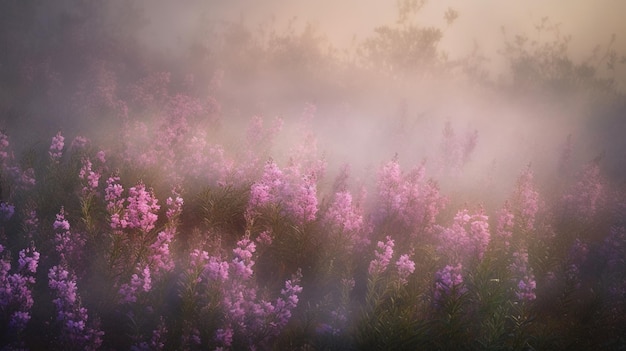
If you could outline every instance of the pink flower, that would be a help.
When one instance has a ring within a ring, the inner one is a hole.
[[[457,262],[475,257],[481,260],[490,240],[490,235],[488,222],[488,218],[482,211],[477,214],[470,215],[467,209],[465,209],[456,213],[452,226],[448,228],[444,228],[440,227],[440,243],[438,247],[439,252],[447,256],[453,261]]]
[[[338,230],[346,232],[356,232],[361,230],[363,226],[363,215],[352,204],[352,195],[347,191],[336,192],[333,201],[328,210],[324,216],[325,221]]]
[[[228,327],[224,329],[223,328],[219,328],[216,332],[215,340],[219,343],[223,345],[225,347],[231,347],[233,340],[233,335],[234,333],[232,328]]]
[[[436,272],[435,279],[435,299],[438,303],[441,302],[442,298],[449,296],[453,296],[458,297],[467,291],[467,288],[463,285],[462,266],[463,265],[459,264],[455,266],[447,265],[442,269]]]
[[[175,228],[166,228],[165,230],[158,233],[155,242],[150,245],[150,254],[148,261],[155,271],[155,274],[159,274],[161,270],[170,272],[174,267],[174,262],[170,252],[170,245],[173,239],[175,232]]]
[[[149,266],[146,265],[139,273],[134,273],[131,277],[130,283],[124,283],[120,288],[118,292],[121,298],[120,303],[125,304],[133,303],[137,301],[137,294],[139,291],[148,292],[151,290],[152,285],[152,281]]]
[[[19,252],[19,257],[18,262],[19,266],[19,270],[23,270],[25,267],[28,272],[32,273],[36,273],[37,268],[40,256],[39,252],[38,252],[33,248],[27,248]]]
[[[0,219],[7,221],[10,220],[13,215],[15,211],[15,206],[11,204],[8,204],[4,202],[0,202]]]
[[[234,257],[232,261],[231,265],[236,275],[244,279],[248,279],[252,276],[253,272],[252,267],[256,262],[252,259],[253,255],[256,250],[256,245],[249,238],[245,238],[237,242],[237,248],[233,249]]]
[[[182,211],[182,207],[184,203],[183,199],[176,191],[172,191],[173,198],[169,196],[166,201],[166,204],[168,208],[166,212],[166,216],[170,221],[179,216]]]
[[[514,228],[514,215],[511,211],[509,202],[507,201],[504,205],[502,209],[498,213],[497,224],[495,233],[497,238],[502,241],[506,251],[510,248],[512,236]]]
[[[517,288],[515,292],[517,298],[521,301],[531,301],[536,298],[535,291],[536,287],[536,283],[534,275],[528,263],[528,254],[525,249],[521,249],[513,253],[513,261],[509,267],[509,269],[512,273],[514,282],[517,282],[516,287]]]
[[[89,139],[86,138],[81,136],[76,136],[73,141],[72,140],[71,147],[74,149],[84,149],[87,145],[89,143]]]
[[[205,270],[211,280],[216,281],[224,281],[228,280],[229,276],[229,266],[228,262],[222,261],[219,258],[211,256],[208,261],[208,262],[205,266]]]
[[[138,228],[145,232],[148,232],[153,229],[158,218],[156,213],[161,207],[157,204],[158,200],[153,195],[152,191],[147,191],[142,183],[139,183],[138,185],[129,189],[129,195],[127,199],[128,203],[126,211],[128,218],[128,226],[131,228]]]
[[[397,268],[399,277],[401,284],[406,285],[408,281],[407,280],[408,276],[415,271],[415,263],[411,260],[407,254],[402,254],[396,263]]]
[[[71,274],[63,266],[55,266],[50,269],[48,274],[49,284],[49,288],[53,291],[55,298],[53,302],[56,308],[57,314],[57,319],[61,324],[61,337],[65,343],[77,349],[92,350],[98,349],[102,342],[102,337],[104,333],[88,323],[88,313],[87,309],[81,306],[78,294],[75,275]]]
[[[92,171],[92,164],[89,158],[83,158],[81,170],[79,172],[79,178],[86,181],[87,185],[83,188],[83,192],[86,193],[90,191],[95,191],[97,188],[99,183],[100,175],[99,173]]]
[[[368,273],[372,276],[379,275],[385,271],[393,255],[394,241],[388,235],[386,238],[386,242],[379,241],[377,244],[377,249],[375,252],[375,259],[370,262]]]
[[[64,138],[61,134],[61,132],[58,132],[52,139],[52,141],[49,150],[49,154],[54,163],[58,163],[61,157],[62,157],[64,145]]]
[[[519,212],[519,216],[517,220],[521,229],[531,233],[534,228],[535,218],[539,208],[539,193],[535,190],[533,182],[533,173],[529,165],[527,168],[518,179],[517,183],[517,187],[514,194],[515,204]]]
[[[379,173],[378,190],[380,205],[379,221],[392,219],[403,225],[406,229],[416,233],[422,230],[428,230],[434,225],[437,214],[444,208],[445,203],[444,198],[440,196],[437,184],[433,181],[424,179],[425,169],[423,165],[417,167],[407,174],[402,174],[396,157],[384,166]]]

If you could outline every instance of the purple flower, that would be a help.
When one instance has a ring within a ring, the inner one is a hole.
[[[422,164],[405,175],[401,173],[397,157],[384,165],[378,176],[378,195],[380,204],[379,222],[390,219],[396,219],[411,231],[428,230],[433,226],[437,215],[444,207],[445,203],[444,198],[440,196],[436,182],[425,179],[425,169]]]
[[[225,347],[231,347],[233,340],[233,336],[234,332],[232,328],[228,327],[224,328],[220,328],[216,331],[215,340],[219,343]]]
[[[386,238],[386,242],[379,241],[377,244],[377,249],[375,252],[375,259],[370,262],[369,269],[368,271],[371,276],[375,276],[383,273],[386,269],[393,255],[394,241],[388,235]]]
[[[221,281],[223,282],[228,280],[229,276],[229,264],[225,261],[221,261],[218,257],[210,256],[208,262],[205,266],[205,270],[211,280],[216,281]]]
[[[437,250],[442,254],[446,255],[453,261],[461,261],[475,257],[481,260],[490,240],[490,235],[488,221],[488,217],[484,214],[482,210],[476,214],[470,215],[468,210],[465,209],[458,212],[455,216],[452,226],[448,228],[441,228],[440,237],[440,244]]]
[[[155,271],[155,274],[159,274],[161,270],[166,271],[171,271],[174,267],[174,262],[170,252],[170,245],[173,239],[175,232],[175,228],[166,228],[165,230],[158,233],[155,242],[150,245],[150,254],[148,261]]]
[[[153,229],[158,218],[156,213],[161,207],[157,204],[158,200],[154,196],[152,192],[145,189],[145,187],[141,182],[138,185],[129,189],[129,195],[127,199],[128,203],[127,207],[128,225],[131,228],[139,228],[144,232],[148,232]]]
[[[253,211],[275,203],[279,194],[283,191],[284,183],[284,177],[282,172],[273,161],[269,161],[265,166],[261,180],[253,184],[251,188],[248,209]]]
[[[182,207],[184,203],[183,198],[175,191],[173,191],[173,197],[167,197],[166,204],[168,208],[166,214],[167,218],[171,221],[180,215],[182,211]]]
[[[32,292],[33,287],[35,283],[35,276],[40,254],[32,247],[19,251],[18,267],[15,273],[9,274],[11,268],[10,257],[0,259],[0,311],[11,316],[9,320],[9,326],[15,332],[19,332],[23,330],[30,319],[30,311],[34,303]],[[4,247],[0,244],[0,253],[4,252]]]
[[[87,193],[90,191],[94,191],[98,188],[99,180],[101,175],[99,173],[92,171],[92,164],[89,158],[83,158],[82,162],[82,166],[79,172],[79,178],[87,183],[83,189],[83,193]]]
[[[21,270],[25,269],[29,272],[35,274],[37,268],[40,256],[39,252],[38,252],[33,248],[27,248],[19,252],[19,257],[18,261],[19,267],[18,269]]]
[[[336,192],[334,196],[333,202],[324,216],[325,221],[331,226],[343,232],[357,232],[361,230],[363,226],[363,216],[358,209],[353,206],[352,201],[352,195],[347,191]]]
[[[444,298],[450,296],[457,297],[465,293],[468,289],[463,285],[462,266],[463,265],[459,264],[455,266],[447,265],[442,269],[436,272],[435,277],[435,288],[434,293],[435,301],[440,302]]]
[[[127,304],[132,303],[137,301],[137,295],[139,291],[148,292],[152,289],[152,282],[151,278],[150,269],[147,265],[142,269],[137,266],[138,273],[134,273],[131,277],[130,283],[126,283],[121,286],[119,290],[119,294],[121,298],[120,301],[121,304]]]
[[[15,206],[11,204],[8,204],[4,202],[0,202],[0,218],[3,220],[7,221],[11,219],[15,211]]]
[[[506,250],[510,249],[511,242],[514,226],[514,215],[511,211],[510,205],[508,201],[506,201],[502,209],[498,213],[497,224],[495,233],[497,238],[502,241]]]
[[[233,249],[234,257],[231,263],[231,266],[234,271],[235,275],[240,277],[244,279],[248,279],[252,276],[253,272],[252,267],[256,262],[252,259],[253,255],[256,250],[256,245],[249,238],[245,238],[237,242],[237,248]]]
[[[52,141],[49,150],[49,154],[54,163],[58,163],[61,157],[62,157],[64,145],[64,138],[61,134],[61,132],[58,132],[52,139]]]
[[[49,281],[48,286],[52,290],[55,297],[53,301],[57,312],[57,320],[61,325],[61,339],[72,347],[87,350],[95,350],[99,348],[102,343],[103,332],[88,323],[88,313],[87,309],[81,306],[76,283],[76,279],[74,275],[69,273],[65,267],[59,266],[54,266],[49,270],[48,277]]]
[[[527,232],[532,232],[534,228],[535,218],[539,209],[539,194],[535,189],[533,181],[534,175],[529,165],[526,170],[521,174],[517,181],[517,186],[514,195],[514,203],[519,214],[517,220],[521,229]]]
[[[72,140],[71,147],[74,149],[83,149],[88,145],[89,141],[89,139],[85,137],[80,136],[76,136],[73,141]]]
[[[513,261],[509,267],[510,270],[513,277],[513,281],[517,283],[515,293],[519,301],[533,301],[536,297],[535,293],[536,285],[536,281],[533,273],[528,263],[528,252],[524,249],[522,249],[513,253]]]
[[[415,263],[411,260],[407,254],[402,254],[396,263],[397,268],[399,277],[401,284],[406,285],[408,281],[407,280],[408,276],[415,271]]]

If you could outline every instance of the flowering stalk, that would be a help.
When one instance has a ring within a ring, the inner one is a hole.
[[[90,323],[87,309],[81,306],[80,298],[77,287],[76,281],[76,277],[68,271],[64,265],[58,265],[50,268],[48,275],[49,282],[48,286],[52,290],[55,297],[53,300],[57,314],[56,320],[60,323],[61,330],[60,337],[61,347],[74,350],[96,350],[101,346],[104,333],[95,326]]]

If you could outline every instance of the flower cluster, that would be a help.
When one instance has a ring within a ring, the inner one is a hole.
[[[55,231],[55,237],[54,239],[56,251],[63,260],[78,260],[81,254],[81,251],[85,243],[84,239],[77,233],[70,232],[70,223],[65,217],[65,211],[63,206],[60,211],[56,216],[56,220],[53,223],[53,228]]]
[[[509,267],[509,269],[513,277],[513,281],[516,282],[516,291],[515,293],[518,300],[523,301],[533,301],[536,297],[535,293],[536,285],[536,281],[532,270],[528,263],[528,254],[526,250],[522,249],[513,253],[513,261]]]
[[[90,325],[88,315],[87,309],[81,306],[80,298],[78,292],[75,276],[62,266],[55,266],[49,269],[48,278],[49,281],[48,286],[53,292],[55,297],[53,301],[57,312],[57,320],[61,325],[61,338],[62,346],[73,349],[96,350],[100,347],[104,333],[95,326]]]
[[[18,266],[12,274],[8,274],[11,268],[10,256],[6,254],[4,246],[0,245],[0,254],[4,254],[4,258],[0,259],[0,316],[9,320],[8,328],[14,332],[18,333],[25,329],[31,317],[31,310],[34,304],[33,295],[33,287],[35,283],[35,276],[39,262],[40,254],[35,248],[31,247],[24,249],[19,252]]]
[[[355,208],[352,203],[352,195],[347,191],[335,193],[333,202],[327,211],[324,216],[326,221],[332,226],[337,227],[340,231],[351,232],[357,232],[362,229],[363,223],[363,217],[358,208]]]
[[[82,190],[84,194],[95,191],[98,187],[100,178],[101,177],[100,173],[92,171],[92,163],[89,158],[86,157],[82,159],[82,164],[81,168],[79,172],[79,178],[85,182],[85,185]]]
[[[376,276],[381,274],[385,271],[387,267],[390,262],[394,252],[394,240],[389,236],[386,237],[386,242],[379,241],[377,244],[377,249],[375,252],[375,258],[370,262],[368,271],[371,276]]]
[[[315,220],[318,212],[318,205],[316,183],[315,177],[311,176],[301,175],[298,169],[294,167],[289,167],[284,173],[273,161],[269,161],[266,165],[261,180],[256,182],[251,186],[250,197],[247,210],[249,215],[255,215],[264,208],[281,205],[281,208],[284,214],[294,219],[299,224],[303,224]]]
[[[464,284],[463,275],[462,276],[463,267],[460,263],[455,266],[447,265],[435,273],[435,281],[434,298],[437,303],[441,303],[444,298],[453,297],[459,297],[467,292],[467,288]]]
[[[122,209],[124,201],[120,197],[121,193],[124,189],[120,185],[115,183],[116,179],[112,177],[107,181],[107,185],[105,198],[108,202],[107,207],[111,213],[111,225],[113,229],[135,228],[139,229],[146,233],[154,229],[158,217],[156,213],[161,207],[151,191],[146,190],[145,186],[142,182],[128,190],[127,204],[125,209]]]
[[[411,260],[407,254],[402,254],[396,263],[396,265],[398,272],[400,282],[404,285],[408,283],[407,277],[415,271],[415,263]]]
[[[150,270],[149,266],[146,266],[142,269],[138,267],[137,271],[140,273],[134,273],[131,277],[130,283],[125,283],[119,288],[120,302],[122,304],[127,304],[132,303],[137,301],[137,296],[138,292],[149,292],[152,287],[152,280],[150,274]]]
[[[534,175],[529,165],[526,170],[521,174],[517,181],[517,186],[514,195],[514,204],[518,214],[516,220],[521,230],[530,233],[534,229],[536,216],[539,209],[539,194],[535,189],[533,179]]]
[[[58,132],[52,139],[51,146],[50,144],[49,151],[49,155],[52,160],[54,163],[58,163],[63,154],[64,144],[64,138],[61,133],[62,132]]]
[[[402,174],[397,158],[395,158],[383,166],[378,176],[378,196],[380,205],[379,222],[395,219],[401,223],[405,229],[413,231],[428,230],[434,225],[437,214],[445,207],[445,199],[440,195],[437,183],[425,179],[425,170],[423,165],[416,168],[411,172],[405,175]]]
[[[476,258],[482,259],[486,249],[490,241],[490,234],[488,220],[488,216],[481,210],[479,213],[471,215],[466,208],[456,213],[452,226],[447,228],[440,227],[440,243],[437,250],[443,255],[448,256],[452,262],[463,262],[464,260]]]

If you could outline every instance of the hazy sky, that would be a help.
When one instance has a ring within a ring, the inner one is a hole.
[[[489,56],[502,47],[503,38],[500,29],[503,25],[510,35],[521,33],[533,34],[533,27],[545,15],[554,23],[560,23],[563,34],[572,34],[571,52],[575,54],[588,53],[597,45],[606,45],[612,33],[617,35],[616,48],[626,48],[626,21],[622,18],[626,10],[626,2],[618,0],[573,1],[548,0],[504,1],[496,0],[449,0],[428,2],[416,18],[422,23],[444,28],[443,14],[448,7],[459,11],[459,19],[445,32],[443,45],[452,55],[467,53],[473,46],[474,40]],[[152,23],[149,32],[162,38],[184,37],[194,26],[199,15],[204,12],[211,18],[236,20],[242,18],[246,23],[254,24],[269,20],[274,15],[277,29],[285,28],[288,20],[296,16],[301,24],[309,22],[315,25],[334,42],[343,45],[349,43],[355,34],[359,40],[371,34],[374,27],[393,23],[396,17],[396,1],[330,0],[273,0],[265,1],[243,0],[189,0],[177,2],[160,0],[149,3],[161,6],[147,6]]]

